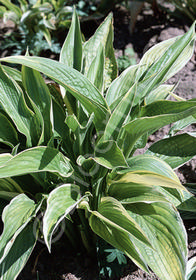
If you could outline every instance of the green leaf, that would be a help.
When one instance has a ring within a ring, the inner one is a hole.
[[[97,163],[107,168],[112,169],[116,167],[125,166],[127,166],[127,164],[123,154],[119,147],[117,145],[115,141],[104,141],[100,143],[95,147],[95,158],[93,158]]]
[[[32,173],[47,171],[58,174],[63,177],[69,177],[72,173],[72,168],[69,162],[69,159],[65,157],[62,153],[55,149],[48,147],[40,147],[42,146],[28,149],[20,153],[13,157],[2,165],[0,164],[0,178],[4,178]],[[1,159],[2,155],[0,155],[0,163]]]
[[[81,199],[76,202],[77,198],[80,194],[80,189],[78,186],[70,184],[65,184],[59,187],[58,187],[51,192],[48,197],[47,202],[47,207],[43,220],[43,231],[45,242],[47,246],[49,251],[51,251],[51,246],[52,236],[55,230],[60,223],[64,218],[70,214],[70,212],[74,210],[79,202],[81,201]]]
[[[181,36],[173,39],[168,42],[164,42],[163,45],[156,46],[148,51],[145,58],[139,62],[141,66],[138,71],[136,80],[139,80],[137,92],[134,101],[134,105],[141,103],[146,96],[154,89],[167,80],[180,70],[189,60],[193,54],[195,39],[195,22],[188,32]],[[162,54],[162,47],[164,48],[164,52]],[[154,53],[154,56],[151,54]],[[166,46],[166,48],[163,47]],[[147,61],[150,60],[150,62]]]
[[[127,264],[127,262],[126,258],[122,252],[116,249],[105,249],[104,252],[110,253],[107,257],[107,262],[114,262],[115,260],[116,258],[117,260],[120,265],[123,264]]]
[[[23,84],[26,90],[29,97],[34,103],[37,107],[39,111],[40,111],[43,118],[44,124],[44,140],[46,144],[52,136],[52,127],[50,118],[51,112],[51,99],[49,90],[42,77],[40,73],[30,68],[23,66],[22,69],[22,78]]]
[[[196,257],[192,257],[188,262],[187,267],[187,280],[194,280],[196,276]]]
[[[0,238],[0,264],[4,260],[7,255],[12,247],[17,237],[30,221],[35,214],[36,205],[35,204],[33,200],[29,199],[26,195],[22,194],[20,194],[11,200],[11,202],[4,208],[2,216],[2,220],[4,224],[3,232]]]
[[[160,57],[164,55],[164,54],[176,41],[180,39],[181,36],[177,36],[163,41],[155,45],[148,50],[143,56],[140,61],[140,63],[141,67],[139,69],[137,75],[140,77],[145,74],[146,74],[146,70],[153,65],[154,65],[154,63],[160,59]]]
[[[120,130],[132,107],[132,103],[134,99],[135,94],[137,90],[137,84],[134,84],[130,89],[125,95],[115,109],[111,115],[107,123],[104,133],[103,139],[106,140],[116,140],[119,134]]]
[[[188,198],[181,203],[177,206],[178,208],[178,210],[187,211],[194,213],[195,212],[196,214],[196,197],[192,196],[193,197],[189,196],[189,198]]]
[[[130,258],[139,266],[148,272],[148,268],[141,254],[139,254],[135,247],[134,242],[136,239],[141,244],[145,244],[151,248],[151,245],[148,240],[143,233],[143,231],[139,225],[130,217],[124,207],[118,201],[111,197],[103,197],[97,211],[92,211],[89,222],[91,227],[94,232],[110,244],[123,252]]]
[[[179,167],[188,161],[196,155],[196,137],[193,136],[187,133],[183,133],[185,134],[182,134],[171,137],[158,141],[149,147],[149,149],[145,152],[148,154],[155,155],[155,156],[160,158],[166,162],[174,169]]]
[[[164,195],[159,192],[158,188],[154,188],[140,184],[132,183],[133,182],[129,182],[127,183],[121,183],[111,184],[108,189],[108,192],[107,192],[109,196],[113,197],[122,203],[122,205],[130,203],[142,202],[146,203],[159,202],[168,202],[168,199]]]
[[[10,279],[15,280],[27,262],[35,246],[37,237],[35,231],[34,233],[34,228],[33,223],[29,223],[31,224],[28,224],[16,238],[16,239],[11,249],[0,266],[1,276],[0,280],[6,280]]]
[[[163,100],[167,98],[173,91],[175,89],[175,85],[169,85],[163,84],[165,85],[161,85],[156,88],[149,93],[145,100],[145,104],[147,105],[151,103],[159,100]]]
[[[89,68],[87,73],[87,77],[95,86],[102,94],[104,89],[103,87],[104,85],[104,49],[102,45],[100,43],[98,50],[97,49],[97,54],[93,61],[92,62]]]
[[[8,153],[2,153],[4,154],[0,154],[0,167],[4,165],[8,160],[12,158],[12,155]]]
[[[22,12],[18,6],[13,4],[10,0],[0,0],[0,4],[1,3],[7,7],[7,9],[14,12],[17,16],[17,17],[21,17],[22,13]]]
[[[18,82],[22,82],[22,79],[21,72],[16,69],[13,68],[5,65],[2,65],[2,68],[4,72]]]
[[[26,136],[27,140],[27,146],[31,146],[33,141],[34,144],[36,141],[37,135],[33,134],[33,130],[34,128],[32,127],[33,123],[34,114],[28,107],[25,101],[24,96],[22,91],[19,87],[14,80],[12,80],[3,72],[1,68],[0,69],[0,103],[3,108],[12,120],[16,126],[19,131]]]
[[[93,121],[94,117],[94,114],[92,114],[89,118],[87,123],[85,122],[84,121],[84,126],[81,125],[75,115],[69,115],[66,119],[66,123],[71,130],[74,134],[75,135],[75,139],[73,147],[74,153],[76,156],[76,157],[82,154],[88,153],[89,155],[90,151],[89,147],[90,148],[92,144],[91,141],[91,132],[94,126],[92,126]]]
[[[94,112],[95,116],[94,122],[97,129],[100,130],[104,129],[105,125],[103,122],[109,112],[108,107],[104,98],[101,94],[92,84],[86,77],[77,71],[59,62],[49,59],[40,57],[15,56],[11,57],[4,58],[4,61],[12,63],[20,63],[43,73],[52,79],[57,82],[67,90],[77,99],[81,102],[90,115]]]
[[[174,180],[179,181],[177,176],[171,167],[164,161],[154,156],[146,154],[142,154],[142,155],[135,156],[128,159],[127,162],[129,166],[128,170],[131,171],[144,170],[156,173],[167,177]]]
[[[0,142],[7,144],[12,148],[19,143],[17,132],[13,125],[8,119],[5,115],[0,112],[0,128],[1,126],[0,135]]]
[[[83,48],[84,62],[84,74],[87,74],[88,70],[89,70],[90,66],[97,54],[97,52],[100,46],[100,44],[104,46],[105,50],[105,71],[104,75],[105,79],[105,84],[104,88],[106,89],[115,78],[116,78],[117,74],[117,65],[114,53],[113,44],[113,33],[112,18],[112,14],[109,14],[107,18],[105,20],[98,28],[93,36],[85,43]]]
[[[75,8],[74,9],[71,25],[68,34],[61,50],[60,57],[60,62],[61,62],[65,65],[75,69],[79,71],[80,72],[81,71],[82,63],[82,40],[79,21]],[[76,109],[76,100],[70,93],[65,91],[65,89],[61,87],[61,91],[63,98],[68,101],[71,107],[74,114],[77,114]],[[66,99],[65,98],[66,95]]]
[[[131,66],[122,72],[120,76],[113,81],[107,91],[106,96],[106,100],[112,112],[113,109],[114,110],[124,95],[128,92],[135,82],[136,80],[136,75],[139,65],[133,65],[135,66]]]
[[[108,185],[115,184],[125,184],[129,183],[138,184],[145,186],[149,186],[153,187],[156,186],[160,186],[168,188],[172,188],[180,190],[185,190],[186,192],[186,189],[180,182],[177,176],[176,177],[172,179],[166,176],[159,174],[158,173],[146,170],[136,170],[130,171],[125,169],[120,172],[120,171],[116,174],[116,172],[115,172],[108,177]],[[120,173],[122,174],[118,174],[118,173]]]
[[[20,193],[23,193],[23,191],[19,185],[11,178],[2,178],[4,179],[0,179],[0,198],[9,201]]]
[[[123,128],[127,131],[128,137],[127,141],[125,148],[125,154],[128,155],[132,149],[134,144],[139,137],[146,133],[151,133],[166,125],[187,117],[195,113],[196,111],[196,103],[191,101],[190,102],[186,101],[187,102],[179,101],[181,102],[167,101],[156,101],[146,106],[142,107],[140,116],[142,117],[125,124]]]
[[[108,194],[125,203],[144,202],[149,203],[158,201],[167,202],[171,203],[177,207],[183,204],[184,209],[188,211],[188,202],[189,200],[192,204],[189,209],[193,206],[192,196],[184,187],[184,190],[177,188],[162,187],[154,186],[150,186],[147,182],[139,183],[130,181],[122,182],[120,180],[122,175],[119,176],[118,174],[125,174],[131,171],[144,170],[149,172],[153,172],[154,174],[158,174],[172,180],[178,184],[179,180],[177,176],[169,165],[161,159],[154,156],[143,154],[145,155],[141,155],[135,156],[127,160],[129,166],[127,169],[117,168],[114,173],[108,176]]]
[[[60,62],[61,62],[67,66],[72,67],[80,72],[81,71],[82,61],[82,41],[79,20],[75,8],[74,10],[71,25],[68,34],[64,43],[61,50],[60,57]]]
[[[195,124],[196,122],[196,114],[193,115],[188,117],[175,123],[171,128],[169,132],[170,135],[172,136],[179,131],[184,129],[188,126],[192,124]]]
[[[52,41],[51,37],[50,32],[46,26],[42,25],[40,25],[39,28],[40,30],[43,34],[47,42],[50,47],[52,46]]]
[[[135,245],[138,250],[142,255],[149,266],[157,275],[160,279],[164,280],[168,280],[185,279],[187,256],[187,237],[185,228],[179,214],[175,208],[168,203],[161,203],[160,202],[151,204],[143,203],[127,204],[125,207],[129,214],[140,226],[148,237],[151,242],[152,246],[154,250],[150,248],[148,249],[145,244],[141,246],[137,240],[135,240]]]

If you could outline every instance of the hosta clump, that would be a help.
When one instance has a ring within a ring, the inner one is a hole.
[[[113,38],[112,15],[110,14],[89,40],[83,43],[78,19],[75,11],[69,33],[62,48],[59,62],[40,57],[16,56],[0,59],[5,62],[22,64],[21,73],[8,66],[2,66],[0,70],[0,119],[1,123],[0,188],[2,219],[4,226],[0,241],[1,279],[16,279],[32,251],[36,243],[43,235],[46,246],[50,252],[54,233],[58,226],[62,225],[63,230],[72,244],[78,249],[82,243],[90,255],[95,253],[97,239],[102,239],[125,254],[142,269],[148,272],[153,271],[162,279],[186,279],[187,237],[182,220],[177,210],[195,211],[195,198],[180,182],[173,170],[189,160],[196,154],[196,141],[195,132],[176,134],[177,132],[195,121],[196,111],[196,101],[170,101],[165,99],[173,92],[175,86],[163,83],[182,68],[192,55],[195,37],[195,23],[185,35],[168,40],[155,46],[146,53],[139,64],[129,67],[118,77],[115,57],[112,44]],[[168,136],[152,145],[143,155],[133,156],[136,149],[145,146],[149,135],[163,126],[175,122]],[[42,73],[55,82],[46,83],[39,72]],[[42,218],[43,230],[37,220]]]

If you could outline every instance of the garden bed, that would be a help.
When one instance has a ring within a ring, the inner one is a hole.
[[[57,242],[53,245],[51,256],[48,252],[46,246],[40,243],[37,245],[28,263],[18,278],[21,280],[58,280],[62,279],[71,280],[94,280],[98,279],[97,272],[96,261],[82,254],[75,253],[68,243],[62,236],[61,242]],[[139,16],[136,24],[134,33],[130,36],[128,27],[129,25],[129,17],[127,11],[122,8],[117,8],[114,12],[114,28],[115,34],[114,45],[117,57],[123,54],[126,49],[133,48],[136,61],[139,61],[145,51],[157,43],[172,37],[184,34],[189,28],[187,24],[181,20],[173,19],[168,19],[167,15],[163,13],[154,16],[152,9],[145,9]],[[196,98],[196,62],[194,53],[193,57],[185,67],[177,74],[169,80],[169,83],[176,84],[180,82],[175,92],[178,96],[187,99]],[[128,280],[159,279],[154,275],[148,275],[138,268],[129,260],[127,265],[123,271],[121,277],[114,279]],[[187,163],[176,171],[182,183],[196,183],[196,158]],[[189,220],[185,222],[189,241],[189,257],[196,256],[196,225],[195,220]],[[149,146],[156,140],[161,138],[168,131],[168,127],[165,127],[150,137],[148,144]],[[1,56],[9,55],[5,51]],[[95,29],[98,22],[93,22]],[[2,26],[5,32],[5,26]],[[6,29],[6,32],[10,31]]]

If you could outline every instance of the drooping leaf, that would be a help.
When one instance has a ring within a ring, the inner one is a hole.
[[[135,156],[128,159],[127,162],[129,167],[128,169],[129,171],[144,170],[154,172],[161,175],[165,176],[171,179],[179,181],[177,176],[171,167],[161,159],[151,155],[146,154],[142,154],[142,155]]]
[[[0,263],[3,263],[2,262],[8,254],[14,243],[17,237],[30,221],[35,214],[36,206],[33,200],[29,199],[26,195],[22,194],[20,194],[11,200],[11,202],[4,208],[2,216],[2,220],[4,224],[3,232],[0,238]]]
[[[189,125],[194,124],[196,123],[196,114],[193,115],[188,117],[175,123],[171,128],[169,132],[169,134],[173,136],[174,135],[179,131],[184,129],[189,126]]]
[[[196,200],[195,196],[191,195],[193,196],[190,196],[177,206],[178,210],[187,211],[191,212],[192,213],[196,213]]]
[[[147,263],[152,270],[163,280],[168,280],[185,279],[187,256],[187,237],[185,229],[182,221],[179,214],[175,208],[168,203],[161,203],[160,202],[151,204],[143,203],[127,204],[125,207],[130,216],[138,223],[148,237],[154,249],[148,248],[144,245],[139,244],[137,240],[135,241],[135,245],[144,258]]]
[[[2,67],[3,71],[11,77],[18,82],[21,82],[22,80],[21,72],[16,69],[13,68],[5,65],[2,65]]]
[[[122,175],[119,176],[119,174],[125,174],[131,171],[135,172],[143,170],[150,172],[152,172],[151,175],[153,174],[157,176],[161,175],[160,180],[164,177],[169,179],[168,184],[170,180],[179,184],[179,180],[177,176],[169,165],[164,161],[154,156],[144,154],[142,155],[135,156],[127,160],[129,167],[127,168],[117,168],[114,173],[108,176],[108,194],[125,203],[143,202],[148,203],[159,201],[166,202],[166,201],[171,203],[177,207],[184,203],[184,207],[188,211],[187,204],[188,206],[188,201],[192,201],[192,197],[191,193],[184,189],[176,187],[177,188],[170,188],[169,185],[163,187],[159,187],[154,185],[150,185],[149,179],[144,180],[140,182],[136,180],[130,181],[128,179],[124,182],[121,178]]]
[[[32,173],[47,171],[58,174],[63,177],[69,177],[72,173],[72,168],[69,162],[69,159],[65,157],[62,153],[57,150],[53,148],[40,146],[34,148],[28,149],[20,153],[13,157],[2,165],[0,164],[0,178],[4,178],[21,175]],[[0,161],[1,163],[1,155],[0,156]]]
[[[184,164],[196,155],[196,137],[193,136],[188,133],[183,133],[185,134],[182,134],[167,138],[158,141],[150,146],[146,153],[148,154],[155,155],[155,156],[160,158],[166,162],[174,169],[179,167]]]
[[[1,280],[5,280],[10,279],[15,280],[27,262],[33,250],[36,243],[37,236],[33,223],[30,223],[24,228],[16,238],[16,239],[11,249],[8,254],[0,265],[1,276],[0,278]]]
[[[76,200],[80,195],[80,189],[78,186],[70,184],[65,184],[63,185],[58,187],[51,192],[48,197],[47,202],[47,207],[43,220],[43,231],[45,242],[47,246],[49,251],[51,251],[51,243],[53,234],[55,230],[62,220],[74,210],[81,199]]]
[[[88,112],[91,115],[94,111],[95,117],[94,122],[97,129],[100,130],[104,129],[105,125],[103,122],[109,112],[109,110],[105,100],[101,94],[92,84],[86,77],[77,71],[59,62],[50,59],[38,57],[16,56],[8,57],[3,60],[11,63],[19,63],[34,69],[43,73],[52,79],[57,82],[72,94],[76,99],[80,101]]]
[[[151,246],[148,240],[143,233],[143,231],[137,223],[133,222],[133,220],[128,214],[123,206],[115,199],[110,197],[106,197],[101,199],[102,200],[99,206],[98,211],[92,211],[89,222],[91,227],[94,232],[110,244],[123,252],[130,258],[139,266],[143,269],[148,272],[148,268],[142,256],[136,249],[134,243],[134,241],[136,238],[141,245],[141,247],[144,242],[147,246]]]
[[[22,14],[22,12],[18,6],[10,2],[12,1],[8,0],[0,0],[0,4],[1,3],[6,7],[7,7],[8,10],[13,11],[19,18]]]
[[[131,183],[140,184],[146,186],[152,186],[150,187],[156,186],[160,186],[168,188],[172,188],[186,191],[186,189],[180,182],[177,176],[175,177],[177,178],[172,178],[172,179],[166,176],[152,171],[145,170],[136,170],[130,171],[125,169],[121,171],[116,173],[116,172],[108,176],[108,185],[115,184],[121,184]]]

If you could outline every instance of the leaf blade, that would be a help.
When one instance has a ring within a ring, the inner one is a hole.
[[[13,157],[2,165],[0,167],[0,178],[4,178],[32,173],[47,171],[56,173],[57,172],[60,176],[65,177],[72,175],[72,168],[70,164],[68,159],[61,153],[57,150],[49,147],[44,147],[40,146],[34,148],[28,149],[20,153]],[[1,160],[1,154],[0,157]]]

